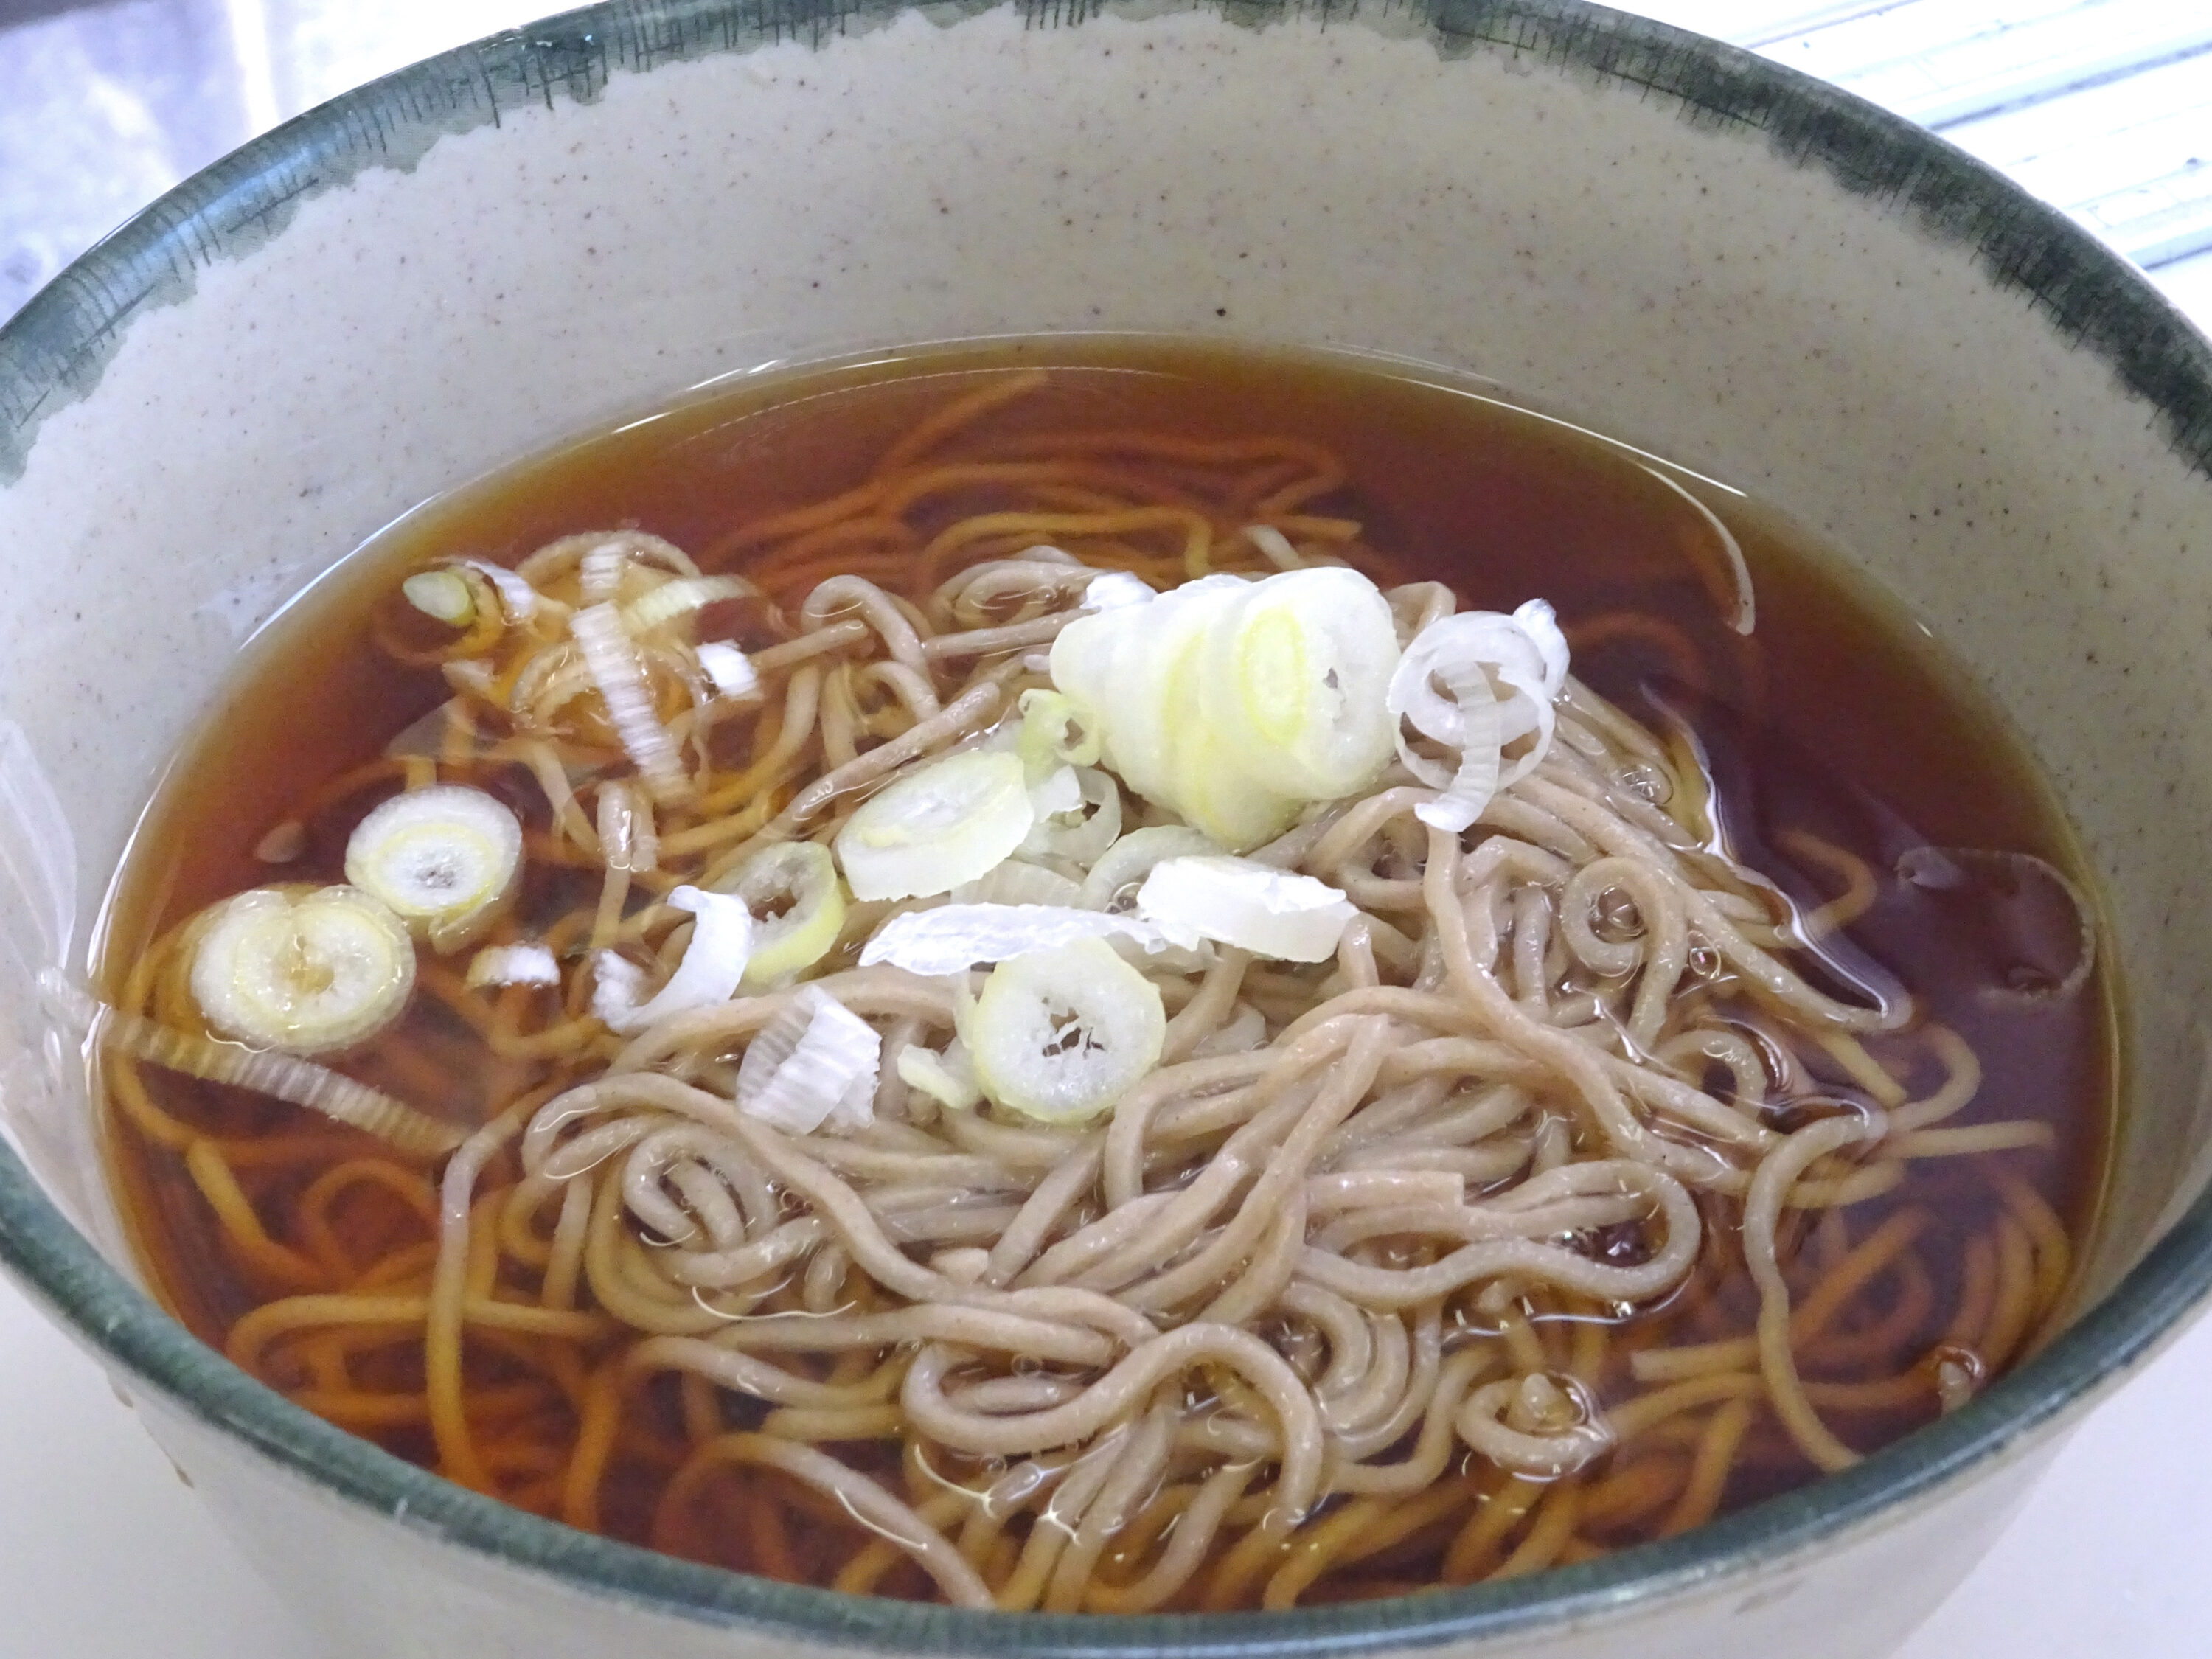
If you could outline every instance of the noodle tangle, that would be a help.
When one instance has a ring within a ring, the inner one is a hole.
[[[2038,1123],[1941,1127],[1976,1097],[1973,1051],[1899,995],[1862,994],[1821,946],[1870,902],[1874,876],[1839,848],[1807,855],[1841,896],[1802,915],[1729,854],[1682,750],[1571,678],[1548,752],[1458,835],[1414,816],[1437,793],[1396,765],[1358,796],[1314,808],[1255,859],[1340,890],[1358,912],[1332,959],[1307,965],[1223,948],[1133,957],[1169,1015],[1161,1060],[1102,1120],[1063,1126],[944,1101],[907,1079],[942,1073],[982,977],[859,965],[860,948],[890,916],[940,901],[853,901],[812,968],[617,1036],[594,1012],[588,962],[611,951],[646,985],[666,982],[703,922],[671,900],[788,842],[828,847],[870,794],[988,736],[1048,676],[1043,656],[1104,571],[1150,582],[1346,562],[1376,577],[1403,639],[1462,603],[1440,583],[1399,583],[1355,522],[1319,510],[1345,481],[1335,458],[1300,441],[1006,427],[1036,377],[1009,376],[935,411],[842,495],[736,526],[690,554],[641,532],[564,537],[496,576],[462,565],[473,620],[432,641],[404,614],[379,621],[389,650],[443,677],[452,698],[417,741],[321,787],[290,821],[308,825],[433,781],[494,788],[524,815],[526,873],[492,945],[545,946],[559,982],[480,984],[426,957],[416,1014],[362,1079],[467,1135],[450,1157],[305,1117],[194,1109],[143,1045],[106,1057],[111,1097],[140,1137],[183,1159],[250,1299],[228,1330],[231,1357],[305,1405],[513,1504],[760,1575],[971,1606],[1106,1613],[1293,1604],[1518,1575],[1699,1523],[1728,1499],[1856,1458],[1868,1425],[1953,1408],[2031,1341],[2068,1281],[2067,1232],[2035,1188],[1997,1166],[2002,1207],[1954,1268],[1920,1255],[1923,1209],[1854,1210],[1897,1188],[1911,1160],[2039,1142]],[[883,1050],[865,1124],[792,1133],[740,1106],[744,1055],[814,988],[867,1025]],[[114,999],[131,1018],[205,1037],[184,989],[183,929],[147,953]],[[1022,854],[1031,890],[1078,893],[1095,858]],[[1110,839],[1165,818],[1108,779]],[[708,626],[743,647],[750,684],[720,685]],[[1910,1347],[1947,1304],[1943,1340]]]

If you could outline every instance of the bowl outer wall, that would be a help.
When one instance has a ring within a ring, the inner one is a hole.
[[[2206,1276],[2199,1006],[2206,975],[2182,937],[2203,854],[2212,766],[2187,714],[2204,705],[2204,473],[2209,380],[2202,343],[2109,254],[1956,154],[1850,100],[1719,46],[1569,5],[1412,8],[1344,20],[1255,8],[1065,20],[1044,9],[976,15],[670,5],[586,13],[428,64],[295,123],[178,191],[78,265],[0,336],[0,544],[52,550],[12,572],[25,601],[0,629],[0,708],[24,725],[70,815],[88,915],[137,800],[245,626],[399,507],[514,452],[712,369],[858,343],[1068,326],[1160,328],[1355,344],[1476,368],[1752,486],[1853,549],[1968,659],[2045,755],[2106,880],[2138,990],[2133,1043],[2139,1100],[2100,1285],[2112,1287],[2166,1220],[2181,1223],[2085,1323],[1975,1408],[1847,1475],[1668,1547],[1547,1578],[1362,1613],[1208,1623],[1207,1639],[1240,1647],[1437,1641],[1627,1611],[1827,1547],[1902,1498],[1890,1521],[2111,1382],[2195,1300]],[[640,1595],[890,1646],[1140,1646],[1196,1636],[1184,1626],[1073,1626],[838,1605],[582,1541],[452,1491],[302,1417],[196,1349],[80,1246],[11,1162],[0,1166],[0,1250],[118,1368],[336,1492],[478,1548]],[[96,1234],[100,1194],[68,1187],[83,1126],[20,1064],[7,1077],[11,1129]],[[121,653],[102,616],[160,615],[166,636]]]

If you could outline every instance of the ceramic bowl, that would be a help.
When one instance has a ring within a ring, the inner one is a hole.
[[[333,1655],[918,1653],[1516,1655],[1847,1658],[1885,1652],[1965,1574],[2078,1417],[2176,1329],[2212,1282],[2206,1050],[2212,959],[2192,902],[2212,859],[2212,356],[2140,277],[2057,216],[1937,141],[1845,96],[1730,49],[1566,0],[1406,0],[1389,5],[647,0],[579,13],[434,60],[290,123],[167,197],[65,274],[0,334],[0,1258],[133,1395],[149,1429]],[[1383,351],[1475,371],[1769,498],[1850,552],[1955,650],[2041,753],[2103,878],[2128,979],[2127,1121],[2078,1318],[2036,1358],[1954,1415],[1836,1476],[1670,1541],[1510,1583],[1293,1613],[1111,1620],[964,1613],[765,1584],[575,1534],[450,1486],[306,1415],[204,1350],[135,1288],[67,1055],[41,1032],[30,979],[46,963],[79,966],[101,891],[155,772],[250,629],[374,529],[433,493],[565,432],[725,373],[872,344],[1066,329],[1155,331]]]

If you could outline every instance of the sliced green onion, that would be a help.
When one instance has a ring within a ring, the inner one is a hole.
[[[472,956],[465,980],[468,988],[507,985],[557,986],[562,982],[558,963],[551,951],[542,944],[520,944],[484,947]]]
[[[1061,765],[1081,767],[1094,766],[1100,757],[1103,743],[1096,731],[1083,725],[1071,700],[1057,692],[1036,688],[1023,693],[1017,704],[1021,718],[1017,749],[1033,778]]]
[[[873,1097],[879,1075],[881,1038],[873,1029],[817,986],[807,986],[748,1044],[734,1084],[738,1109],[793,1134],[811,1133],[826,1122],[847,1130],[864,1127],[872,1121]]]
[[[1172,938],[1190,933],[1265,956],[1289,961],[1316,962],[1328,958],[1356,910],[1340,890],[1306,876],[1293,874],[1249,860],[1231,857],[1188,857],[1165,860],[1152,867],[1138,895],[1137,914]]]
[[[759,591],[745,580],[727,575],[671,579],[622,606],[619,618],[625,630],[635,636],[714,603],[747,597]]]
[[[466,628],[478,620],[478,590],[471,576],[491,590],[506,620],[524,622],[548,602],[526,580],[504,567],[474,559],[460,559],[413,574],[402,583],[402,594],[416,609],[455,629]]]
[[[760,678],[750,658],[737,646],[723,641],[708,641],[695,647],[699,664],[720,697],[741,698],[757,696],[760,690]]]
[[[892,917],[870,939],[860,957],[862,967],[887,963],[927,977],[960,972],[978,963],[997,963],[1055,948],[1077,939],[1124,936],[1151,950],[1164,949],[1170,942],[1159,929],[1138,920],[1099,910],[1031,904],[948,904]]]
[[[1158,988],[1097,939],[1082,939],[1053,950],[1016,957],[996,967],[961,1023],[962,1041],[967,1045],[980,1086],[994,1104],[1042,1122],[1073,1125],[1106,1113],[1158,1060],[1164,1040],[1165,1015]]]
[[[1432,664],[1423,677],[1422,690],[1426,696],[1447,698],[1452,711],[1449,728],[1460,752],[1455,767],[1444,765],[1416,750],[1407,742],[1402,726],[1396,739],[1406,767],[1417,779],[1442,791],[1437,799],[1415,808],[1419,820],[1454,833],[1465,830],[1479,818],[1499,787],[1504,722],[1487,672],[1479,662],[1458,661]]]
[[[756,927],[744,902],[735,896],[679,885],[668,894],[665,903],[695,915],[693,933],[682,960],[659,992],[641,1005],[635,1000],[642,975],[634,964],[611,951],[600,952],[592,1009],[605,1024],[620,1035],[631,1035],[675,1014],[729,1001],[744,979]]]
[[[717,884],[717,890],[741,898],[755,920],[750,954],[741,981],[744,985],[764,988],[811,967],[834,946],[844,924],[847,903],[830,850],[812,842],[795,842],[774,846],[752,857]]]
[[[570,620],[570,630],[618,738],[656,800],[676,799],[689,793],[690,787],[675,743],[654,711],[645,665],[612,603],[603,602],[578,611]]]
[[[1100,729],[1105,757],[1120,775],[1149,799],[1178,811],[1185,793],[1176,751],[1200,736],[1200,670],[1208,630],[1232,611],[1251,586],[1241,578],[1219,574],[1182,584],[1150,605],[1109,612],[1103,617],[1079,619],[1072,628],[1103,623],[1120,629],[1124,637],[1114,653],[1111,681],[1093,692],[1089,711]]]
[[[1430,623],[1409,643],[1389,683],[1385,701],[1401,758],[1418,778],[1445,792],[1440,799],[1416,808],[1417,817],[1438,828],[1461,832],[1475,822],[1492,795],[1534,769],[1548,749],[1554,726],[1554,706],[1568,671],[1568,648],[1548,603],[1532,599],[1510,616],[1489,611],[1460,612]],[[1460,751],[1456,765],[1449,768],[1413,749],[1404,736],[1404,725],[1443,747]],[[1534,741],[1509,763],[1502,749],[1526,736]]]
[[[953,902],[961,904],[1036,905],[1079,907],[1083,905],[1081,884],[1054,870],[1017,858],[1011,858],[993,867],[976,880],[962,884],[948,895]]]
[[[971,750],[945,757],[904,775],[861,805],[835,838],[834,850],[854,897],[864,901],[936,896],[981,875],[1017,850],[1036,820],[1022,764],[1017,755],[1002,750]]]
[[[471,571],[491,586],[508,621],[514,622],[526,621],[540,609],[556,604],[539,593],[528,581],[513,570],[482,560],[463,559],[453,568]]]
[[[578,564],[579,592],[586,607],[612,606],[625,576],[629,574],[629,551],[619,539],[593,547],[583,555]]]
[[[1020,847],[1025,854],[1054,858],[1079,866],[1087,866],[1103,854],[1120,834],[1122,822],[1121,788],[1110,775],[1100,769],[1086,767],[1065,769],[1076,797],[1068,807],[1048,814],[1040,807],[1038,821]],[[1038,792],[1031,791],[1034,804]]]
[[[416,611],[453,629],[464,629],[474,621],[477,611],[475,595],[468,582],[452,568],[441,568],[414,573],[402,583],[402,595]]]
[[[912,1043],[901,1049],[895,1069],[908,1086],[935,1100],[941,1107],[956,1111],[972,1110],[983,1098],[964,1044],[956,1036],[941,1053]]]
[[[1044,820],[1062,813],[1079,811],[1084,801],[1075,768],[1061,763],[1051,768],[1040,781],[1031,782],[1029,791],[1033,814],[1037,820]]]
[[[1179,789],[1174,809],[1218,844],[1239,849],[1257,847],[1281,834],[1295,821],[1303,804],[1300,799],[1257,783],[1240,765],[1237,752],[1221,730],[1194,720],[1184,726],[1176,759]]]
[[[313,890],[259,889],[240,894],[203,914],[189,975],[191,991],[210,1026],[223,1036],[260,1048],[306,1056],[337,1052],[360,1043],[395,1020],[409,1003],[416,975],[414,944],[404,922],[374,896],[353,886],[337,886]]]
[[[439,786],[401,793],[380,804],[362,820],[348,842],[344,867],[349,880],[389,908],[408,927],[443,955],[472,943],[497,919],[513,895],[520,866],[523,832],[511,810],[483,791],[459,786]]]
[[[593,985],[590,1006],[592,1013],[611,1030],[623,1033],[643,1026],[635,1017],[644,1000],[645,970],[635,963],[611,950],[599,951],[592,960]]]
[[[1091,908],[1115,908],[1115,901],[1126,895],[1133,908],[1134,890],[1155,866],[1170,858],[1219,855],[1223,848],[1199,830],[1183,825],[1158,825],[1138,829],[1119,837],[1092,866],[1082,886],[1082,902]]]
[[[1384,702],[1400,655],[1389,605],[1371,580],[1349,568],[1325,566],[1291,570],[1254,584],[1209,635],[1199,703],[1204,717],[1235,764],[1258,784],[1301,801],[1334,799],[1364,787],[1387,765],[1393,750],[1393,724]]]
[[[1048,659],[1052,678],[1087,729],[1097,732],[1106,763],[1135,792],[1232,848],[1255,846],[1287,828],[1307,802],[1337,799],[1366,786],[1389,760],[1394,727],[1383,702],[1399,654],[1389,605],[1369,579],[1344,567],[1314,566],[1253,580],[1221,574],[1185,584],[1149,602],[1079,616],[1056,635]]]
[[[379,1091],[295,1054],[251,1048],[188,1033],[98,1002],[67,981],[57,969],[42,969],[39,982],[42,1000],[56,1019],[88,1034],[101,1047],[118,1048],[140,1060],[201,1079],[267,1095],[315,1111],[388,1141],[404,1152],[422,1157],[441,1156],[457,1148],[465,1132]]]
[[[1089,611],[1102,611],[1144,605],[1158,597],[1158,592],[1140,578],[1128,572],[1111,571],[1098,575],[1086,586],[1080,609]]]
[[[440,670],[449,684],[457,690],[470,692],[489,701],[494,701],[496,676],[490,665],[480,659],[471,658],[445,661]]]

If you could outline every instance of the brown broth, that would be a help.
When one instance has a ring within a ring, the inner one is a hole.
[[[1397,577],[1446,580],[1469,606],[1505,609],[1534,594],[1551,599],[1572,639],[1596,618],[1632,615],[1645,623],[1577,652],[1575,672],[1656,729],[1686,720],[1705,755],[1734,853],[1808,908],[1834,895],[1837,878],[1790,852],[1791,831],[1810,831],[1862,857],[1886,878],[1838,960],[1906,985],[1980,1054],[1986,1081],[1962,1122],[2032,1116],[2052,1126],[2054,1146],[1995,1155],[2044,1194],[2080,1241],[2094,1222],[2117,1091],[2112,975],[2056,1004],[2010,999],[2064,974],[2075,945],[2070,910],[1981,878],[1947,890],[1891,877],[1900,856],[1922,845],[2024,850],[2086,882],[2072,834],[2020,744],[1972,683],[1898,606],[1777,513],[1708,486],[1699,492],[1740,538],[1758,595],[1758,629],[1747,640],[1728,629],[1712,592],[1710,532],[1632,453],[1450,378],[1372,361],[1144,340],[1042,339],[922,350],[854,365],[741,377],[526,461],[428,504],[371,542],[265,629],[150,805],[111,903],[103,961],[110,994],[149,941],[216,898],[273,878],[251,849],[318,784],[376,757],[388,739],[446,696],[435,673],[397,667],[375,647],[367,618],[404,570],[454,553],[509,563],[548,540],[581,529],[635,525],[699,554],[736,522],[826,497],[858,480],[898,433],[984,377],[1044,365],[1052,386],[974,428],[956,447],[979,452],[1004,432],[1133,427],[1196,437],[1287,433],[1334,449],[1352,482],[1301,510],[1358,520]],[[163,1299],[211,1344],[253,1303],[182,1162],[118,1121],[112,1152],[140,1252]],[[1881,1362],[1936,1342],[1955,1301],[1960,1248],[2000,1206],[1977,1158],[1919,1163],[1901,1188],[1852,1211],[1857,1235],[1907,1203],[1935,1213],[1917,1247],[1936,1282],[1923,1316],[1899,1322]],[[459,1069],[367,1060],[359,1073],[466,1121],[534,1077],[526,1061],[469,1076],[467,1033],[434,1010],[410,1014],[407,1034]],[[165,1107],[202,1128],[242,1138],[298,1130],[300,1113],[166,1074],[153,1080]],[[1651,1341],[1742,1328],[1757,1303],[1739,1269],[1707,1307],[1644,1312]],[[1730,1508],[1808,1477],[1763,1419],[1729,1485]],[[335,879],[357,805],[313,820],[309,850],[282,879]],[[364,1198],[347,1208],[356,1260],[410,1224],[398,1201]],[[1923,1401],[1846,1419],[1845,1436],[1863,1447],[1893,1437],[1930,1413]],[[641,1539],[647,1490],[618,1472],[607,1493],[607,1529]],[[1382,1557],[1366,1581],[1375,1589],[1433,1571],[1433,1561]],[[253,1193],[264,1226],[282,1229],[297,1180]],[[395,1452],[428,1462],[430,1444],[418,1425],[374,1431]],[[946,520],[988,505],[981,490],[947,500]],[[518,785],[513,804],[543,821],[543,804]],[[1840,1075],[1816,1080],[1828,1097],[1851,1097]],[[1622,1543],[1649,1534],[1639,1522],[1604,1535]],[[675,1422],[672,1389],[654,1398]],[[386,1386],[409,1385],[403,1358]]]

